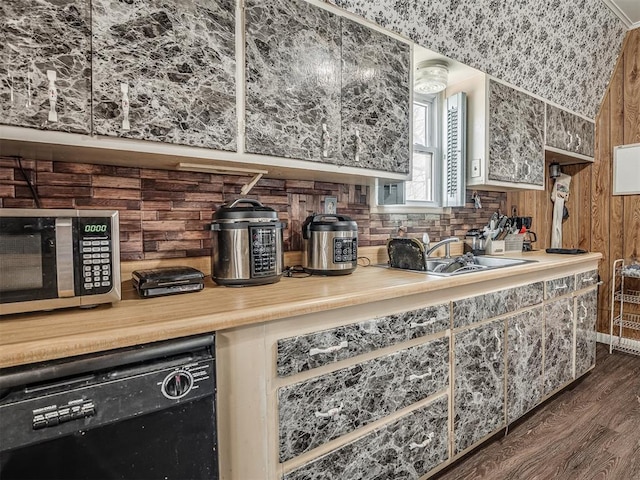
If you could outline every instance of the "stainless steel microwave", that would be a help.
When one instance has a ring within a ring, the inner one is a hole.
[[[1,208],[0,213],[0,315],[76,306],[91,306],[96,304],[117,302],[121,299],[118,212],[101,210],[43,209],[17,209]]]

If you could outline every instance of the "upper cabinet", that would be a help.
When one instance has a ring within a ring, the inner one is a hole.
[[[339,163],[340,133],[341,45],[340,18],[328,11],[298,0],[246,0],[245,5],[246,39],[246,89],[245,93],[246,119],[245,148],[247,152],[283,157]]]
[[[90,35],[90,2],[86,0],[63,0],[59,1],[45,0],[1,0],[0,5],[0,60],[0,123],[24,127],[90,134],[90,90],[91,86],[90,59],[91,40]]]
[[[409,118],[411,111],[410,74],[410,45],[300,0],[247,0],[245,5],[246,31],[246,119],[245,148],[247,152],[407,174],[410,166],[410,141]]]
[[[545,170],[544,147],[545,103],[538,99],[481,74],[447,88],[447,95],[466,91],[468,100],[467,113],[467,162],[468,168],[467,185],[471,187],[482,187],[495,190],[514,189],[544,189]]]
[[[409,45],[358,23],[342,18],[342,71],[341,116],[342,158],[345,165],[399,173],[408,173],[410,168],[410,117],[412,110],[409,78],[411,53]]]
[[[554,152],[566,154],[572,156],[576,154],[586,157],[585,160],[593,160],[594,155],[595,129],[593,122],[551,105],[547,104],[546,109],[546,148]]]
[[[236,150],[237,126],[235,72],[235,2],[231,0],[198,0],[174,3],[155,0],[136,0],[121,2],[106,0],[92,0],[93,127],[96,134],[157,141],[232,151]]]

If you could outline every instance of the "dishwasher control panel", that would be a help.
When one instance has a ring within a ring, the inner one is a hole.
[[[91,400],[78,399],[69,401],[64,405],[50,405],[33,410],[33,430],[38,430],[43,428],[55,426],[62,423],[81,418],[92,416],[95,414],[95,403]]]
[[[0,401],[0,433],[10,441],[0,442],[0,451],[21,447],[35,443],[139,416],[205,397],[216,395],[214,358],[193,359],[183,363],[169,361],[158,367],[143,364],[82,377],[79,385],[71,388],[74,380],[63,380],[56,384],[16,390]]]

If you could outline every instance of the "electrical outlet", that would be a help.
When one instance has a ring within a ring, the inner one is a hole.
[[[481,164],[480,159],[472,159],[471,166],[471,177],[473,178],[480,177],[481,175],[480,168],[481,170]]]
[[[324,197],[324,213],[327,214],[332,215],[337,213],[337,197]]]

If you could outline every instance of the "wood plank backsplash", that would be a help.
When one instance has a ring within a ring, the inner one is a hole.
[[[25,173],[36,188],[43,208],[115,209],[120,211],[121,254],[122,260],[149,260],[163,258],[210,256],[211,234],[208,229],[213,213],[222,204],[240,197],[240,190],[248,177],[190,172],[25,159],[22,163]],[[338,197],[338,212],[354,219],[358,225],[360,246],[381,245],[403,225],[411,236],[421,237],[426,230],[433,241],[452,235],[462,237],[468,229],[485,225],[493,212],[499,209],[504,212],[506,195],[498,192],[479,192],[484,207],[476,211],[470,199],[472,192],[467,192],[468,204],[463,208],[453,208],[449,214],[371,214],[369,207],[370,192],[368,186],[311,181],[268,179],[262,178],[252,190],[249,196],[276,210],[280,219],[287,222],[284,238],[286,251],[296,251],[302,248],[301,228],[306,216],[323,210],[323,197],[330,196]],[[6,208],[35,208],[35,202],[14,158],[0,157],[0,206]]]

